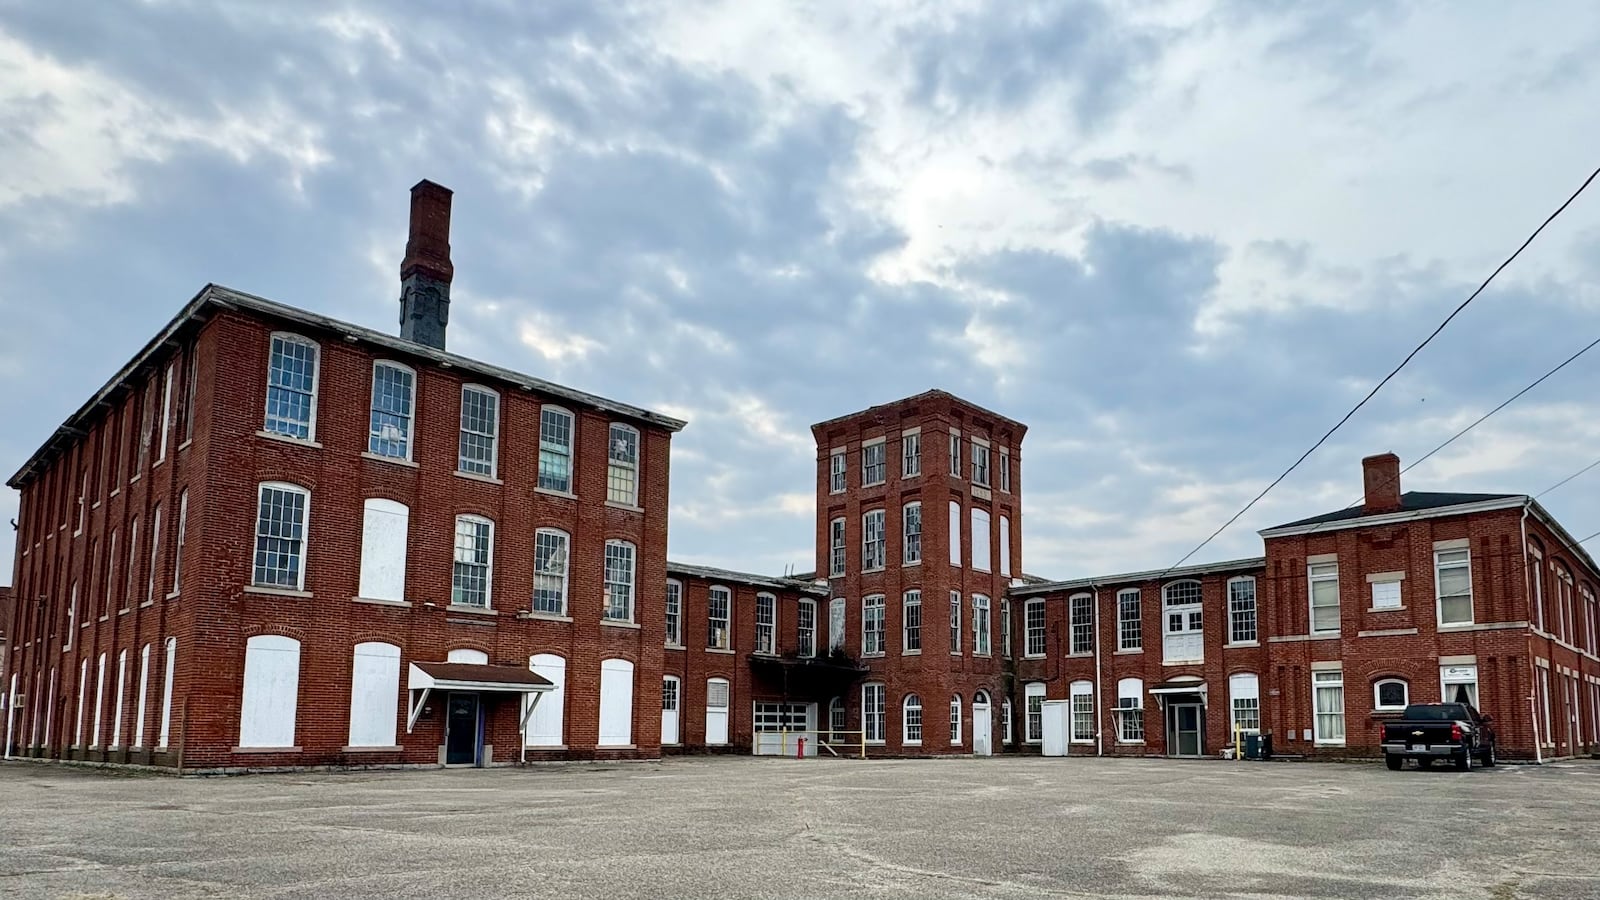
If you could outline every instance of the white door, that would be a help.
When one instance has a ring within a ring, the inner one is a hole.
[[[676,744],[680,742],[679,729],[680,681],[676,676],[665,676],[663,684],[661,727],[662,729],[661,741],[663,745]]]
[[[727,745],[729,737],[729,683],[726,679],[714,678],[707,681],[706,724],[706,745]]]
[[[992,756],[992,736],[991,707],[986,703],[974,703],[972,710],[973,731],[973,751],[976,756]]]
[[[1046,700],[1041,702],[1042,738],[1042,756],[1067,756],[1069,743],[1068,736],[1068,728],[1070,716],[1070,700]]]

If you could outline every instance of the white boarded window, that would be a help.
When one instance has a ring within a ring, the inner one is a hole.
[[[487,665],[489,661],[488,654],[481,650],[466,648],[457,648],[447,652],[447,663],[460,663],[476,665]]]
[[[562,408],[548,406],[541,408],[538,488],[565,493],[571,493],[571,466],[574,420],[571,413]]]
[[[298,335],[276,333],[271,336],[269,374],[264,431],[302,440],[313,440],[315,432],[316,393],[318,373],[318,345]]]
[[[608,540],[605,545],[604,575],[606,599],[605,616],[606,620],[628,622],[633,621],[635,570],[635,546],[629,542],[617,540]]]
[[[1164,662],[1203,660],[1203,622],[1202,587],[1199,581],[1189,580],[1171,583],[1163,587],[1163,642]]]
[[[712,678],[707,681],[707,696],[705,712],[706,744],[711,745],[726,745],[729,741],[729,726],[728,722],[730,702],[729,682],[720,678]]]
[[[151,645],[147,642],[141,649],[139,659],[139,676],[135,706],[135,732],[132,746],[139,748],[145,747],[146,716],[151,656]]]
[[[608,498],[610,502],[633,506],[638,505],[638,472],[640,435],[636,428],[622,424],[612,424],[609,431],[608,470]]]
[[[305,540],[309,509],[309,491],[296,485],[268,482],[260,485],[252,582],[256,585],[301,590],[304,586]],[[136,547],[136,539],[129,542]]]
[[[455,518],[454,558],[452,576],[452,604],[486,609],[490,607],[492,575],[493,523],[488,519],[476,516],[465,515]]]
[[[119,653],[117,661],[117,674],[116,678],[115,703],[113,709],[113,723],[110,738],[110,748],[116,748],[122,746],[123,718],[127,672],[127,650],[123,649]],[[37,741],[37,724],[33,738]]]
[[[606,659],[601,665],[599,724],[599,747],[625,747],[632,744],[631,729],[632,725],[633,685],[634,667],[632,662],[620,659]]]
[[[532,612],[561,616],[566,614],[566,589],[568,573],[568,534],[557,529],[541,528],[535,531],[534,588],[532,603]]]
[[[351,747],[387,747],[396,745],[398,700],[400,687],[400,647],[382,642],[364,642],[356,645],[354,649],[351,690],[349,734],[348,742]]]
[[[95,707],[93,725],[93,731],[91,735],[91,747],[100,747],[103,739],[103,721],[107,655],[103,652],[98,656],[95,696]]]
[[[405,505],[388,499],[370,498],[364,501],[361,559],[358,593],[363,598],[399,602],[404,600],[406,573],[409,508]]]
[[[1402,582],[1398,580],[1375,581],[1371,584],[1372,610],[1399,609],[1403,607],[1402,590]]]
[[[78,681],[78,694],[74,741],[73,746],[82,746],[85,718],[88,664],[87,658],[82,658],[80,662],[80,675]],[[12,674],[12,687],[10,696],[14,696],[16,692],[17,673]]]
[[[388,458],[407,460],[412,458],[412,427],[414,404],[415,372],[408,367],[389,361],[375,362],[373,369],[369,426],[369,453]]]
[[[991,571],[991,533],[990,528],[991,522],[990,513],[986,510],[975,508],[971,510],[972,528],[971,526],[972,565],[974,569],[986,572]]]
[[[555,687],[541,695],[528,723],[527,741],[529,747],[560,747],[565,745],[564,734],[564,697],[566,666],[565,658],[552,654],[538,654],[530,657],[529,667],[531,671],[551,682]],[[533,702],[531,696],[524,703]]]
[[[1011,541],[1009,516],[1002,515],[999,519],[999,534],[1000,550],[999,571],[1004,576],[1011,576]]]
[[[175,638],[168,638],[165,643],[165,656],[162,698],[162,707],[157,747],[165,748],[169,745],[173,690],[176,663],[177,643]]]
[[[956,501],[949,501],[949,555],[950,565],[960,567],[962,562],[961,543],[962,515],[960,502]]]
[[[240,747],[286,748],[294,746],[300,652],[300,642],[291,638],[278,635],[257,635],[247,640],[240,723]]]
[[[497,461],[498,415],[499,394],[483,386],[465,385],[462,390],[460,409],[460,424],[458,466],[460,472],[494,478],[496,473]]]
[[[186,540],[187,500],[187,488],[180,493],[179,508],[179,515],[175,537],[175,546],[173,568],[173,575],[171,593],[176,596],[180,591],[184,545]]]
[[[163,396],[161,413],[160,432],[157,461],[166,459],[169,443],[175,374],[177,363],[173,361],[166,369],[163,382]]]

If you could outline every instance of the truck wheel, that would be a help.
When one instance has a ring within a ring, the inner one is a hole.
[[[1472,755],[1470,749],[1466,748],[1462,748],[1455,757],[1454,761],[1455,769],[1463,771],[1470,770],[1472,761]]]
[[[1491,742],[1484,751],[1480,759],[1480,764],[1484,767],[1494,767],[1497,763],[1495,743]]]
[[[1402,769],[1404,759],[1400,756],[1392,754],[1385,754],[1385,763],[1387,768],[1392,771],[1397,771]]]

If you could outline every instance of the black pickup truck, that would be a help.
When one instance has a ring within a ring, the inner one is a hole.
[[[1486,768],[1496,764],[1495,734],[1490,725],[1491,717],[1481,714],[1471,705],[1460,703],[1414,704],[1406,707],[1399,720],[1385,723],[1383,727],[1382,746],[1387,767],[1392,770],[1400,770],[1406,758],[1416,759],[1419,767],[1429,767],[1435,759],[1449,758],[1458,770],[1470,769],[1475,761]]]

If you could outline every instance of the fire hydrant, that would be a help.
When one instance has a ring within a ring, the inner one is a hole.
[[[797,759],[803,759],[805,755],[805,747],[806,739],[803,737],[799,737],[797,744]]]

